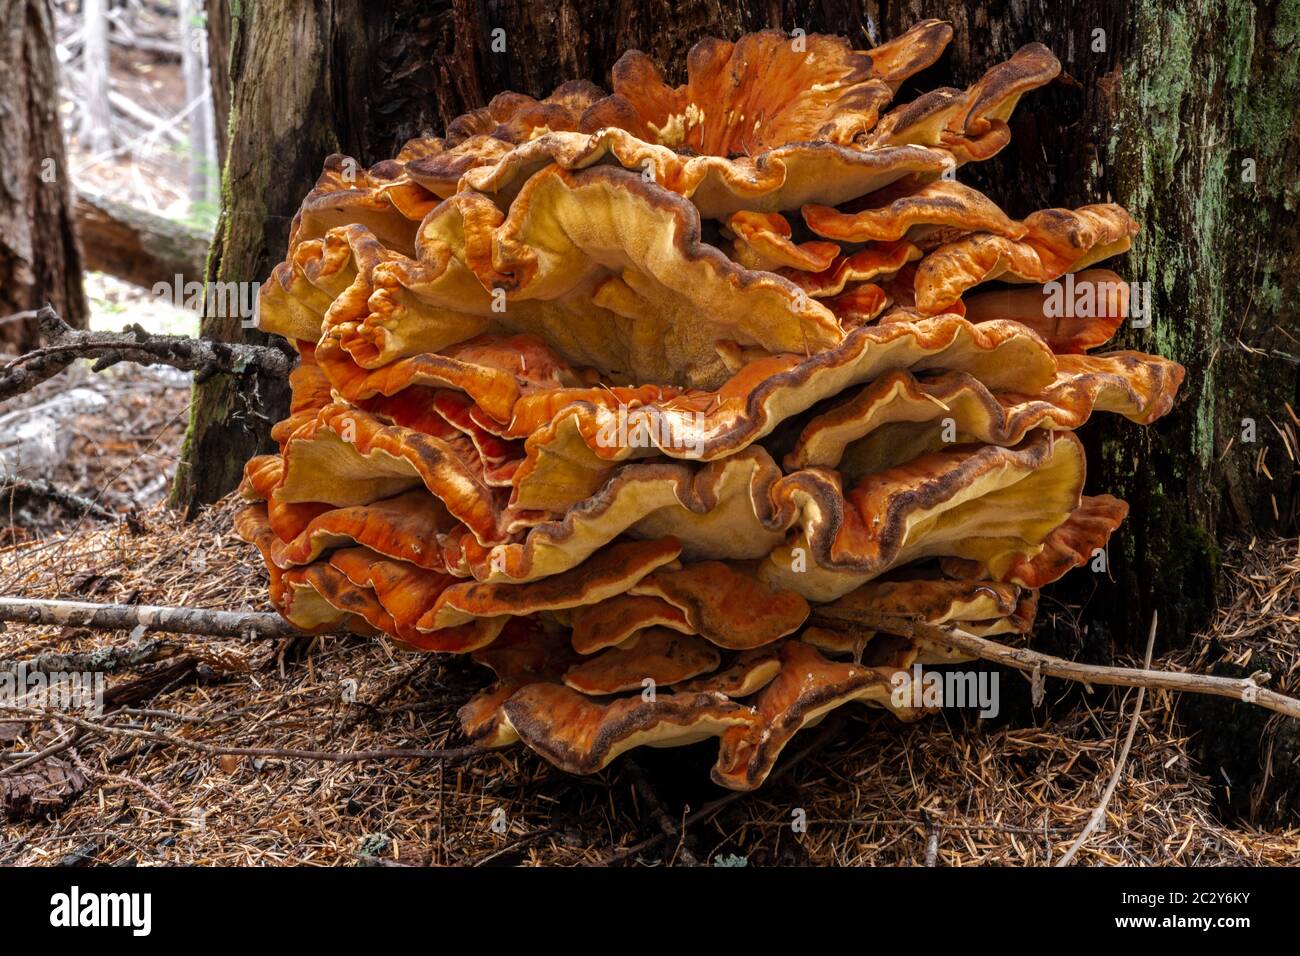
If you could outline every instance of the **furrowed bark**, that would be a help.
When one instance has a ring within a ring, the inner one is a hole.
[[[58,108],[58,90],[53,19],[48,0],[0,0],[0,73],[6,80],[0,87],[0,316],[37,310],[48,301],[75,327],[84,328],[88,316],[70,199],[68,170]],[[0,324],[0,344],[21,351],[34,345],[39,335],[39,326],[34,317]]]

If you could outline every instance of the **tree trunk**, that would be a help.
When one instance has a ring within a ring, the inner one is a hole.
[[[1296,449],[1296,424],[1286,407],[1296,408],[1300,229],[1295,223],[1300,136],[1294,113],[1300,74],[1294,47],[1300,36],[1300,1],[1247,5],[1220,0],[1106,0],[1064,5],[945,2],[924,4],[924,15],[952,20],[956,36],[948,54],[924,81],[953,80],[958,86],[1034,38],[1051,47],[1064,64],[1060,80],[1022,100],[1012,121],[1012,145],[964,178],[986,190],[1014,215],[1049,206],[1073,206],[1111,199],[1124,205],[1143,226],[1130,253],[1113,265],[1127,280],[1150,284],[1152,321],[1149,328],[1124,327],[1114,346],[1158,353],[1182,362],[1189,372],[1174,412],[1149,429],[1101,415],[1080,432],[1090,450],[1090,488],[1120,495],[1133,507],[1111,550],[1113,582],[1099,586],[1088,615],[1123,635],[1142,636],[1153,608],[1160,611],[1162,642],[1182,643],[1190,630],[1205,622],[1213,604],[1219,543],[1234,532],[1288,534],[1296,524],[1296,464],[1278,430],[1290,430],[1290,448]],[[918,4],[880,4],[884,34],[891,35],[921,15]],[[1061,583],[1060,595],[1085,600],[1095,585],[1080,574]]]
[[[1296,221],[1300,164],[1300,130],[1295,111],[1300,82],[1300,0],[1254,6],[1205,0],[1186,13],[1178,2],[1145,0],[1134,7],[1133,80],[1121,87],[1120,118],[1128,132],[1115,150],[1116,194],[1146,226],[1130,258],[1129,273],[1152,283],[1156,321],[1151,336],[1127,340],[1182,361],[1190,371],[1179,413],[1156,433],[1126,437],[1113,428],[1102,435],[1100,478],[1134,501],[1138,519],[1131,531],[1129,593],[1158,593],[1190,623],[1211,607],[1218,543],[1228,531],[1290,534],[1297,525],[1296,407],[1300,389],[1300,227]]]
[[[232,94],[230,112],[238,120],[229,133],[223,179],[222,204],[207,273],[208,282],[256,283],[264,279],[285,251],[292,214],[317,177],[323,158],[334,151],[357,154],[360,143],[353,131],[367,93],[362,67],[366,60],[358,0],[329,5],[259,2],[231,5],[229,61]],[[195,388],[190,425],[172,496],[191,513],[199,504],[215,500],[237,485],[245,459],[273,448],[268,429],[287,410],[288,382],[265,375],[256,378],[250,391],[245,380],[217,374]],[[270,338],[246,325],[238,315],[204,315],[201,326],[204,337],[267,344]]]
[[[82,53],[84,102],[81,106],[81,118],[79,136],[81,143],[97,154],[106,152],[112,148],[112,116],[110,98],[109,22],[107,16],[108,5],[106,0],[83,0],[83,39]]]
[[[508,88],[543,96],[564,80],[585,77],[607,84],[609,69],[626,48],[638,46],[669,64],[670,75],[681,76],[684,51],[705,33],[729,35],[769,25],[766,4],[689,0],[679,4],[618,2],[605,12],[592,3],[514,0],[500,5],[493,19],[481,5],[413,0],[339,0],[326,6],[304,2],[229,4],[230,18],[217,23],[224,0],[209,0],[209,24],[215,39],[229,26],[232,128],[229,132],[221,212],[208,281],[262,281],[285,253],[290,221],[330,152],[343,152],[368,165],[393,155],[411,136],[440,134],[450,120]],[[268,427],[286,413],[288,396],[284,382],[260,381],[254,397],[227,376],[215,376],[197,389],[185,451],[172,499],[190,510],[233,489],[248,456],[271,449]],[[823,4],[820,27],[846,33],[859,43],[869,42],[856,3],[837,0]],[[234,341],[266,342],[265,337],[230,317],[204,316],[203,335]],[[490,52],[492,29],[505,29],[506,52]],[[212,57],[221,62],[220,40],[214,39]]]
[[[217,175],[211,83],[208,61],[208,40],[204,20],[204,9],[201,0],[179,0],[179,24],[182,70],[185,82],[187,107],[200,100],[200,104],[194,107],[188,118],[190,157],[189,198],[193,204],[210,204],[217,198],[215,184]]]
[[[214,136],[218,182],[226,159],[231,96],[229,62],[231,47],[231,16],[229,0],[206,0],[205,4],[208,44],[208,55]]]
[[[542,96],[560,81],[584,77],[607,85],[609,67],[626,48],[639,47],[665,65],[669,80],[682,79],[686,49],[706,34],[728,37],[766,27],[837,33],[864,48],[927,16],[949,19],[956,33],[948,54],[899,96],[945,84],[964,86],[1028,41],[1047,43],[1064,63],[1060,80],[1024,98],[1012,120],[1012,144],[991,161],[964,169],[962,175],[1018,216],[1045,207],[1118,200],[1144,225],[1131,253],[1113,266],[1131,281],[1149,283],[1154,320],[1149,328],[1125,327],[1115,345],[1163,354],[1184,363],[1189,373],[1176,410],[1151,429],[1100,416],[1083,430],[1093,467],[1088,487],[1125,496],[1133,512],[1112,546],[1110,580],[1100,584],[1080,572],[1060,595],[1088,600],[1086,618],[1128,635],[1142,635],[1151,610],[1160,607],[1162,640],[1179,642],[1211,609],[1218,542],[1233,531],[1284,532],[1295,526],[1295,468],[1278,430],[1296,429],[1286,405],[1297,407],[1297,170],[1300,136],[1293,115],[1300,33],[1300,0],[1250,6],[1228,0],[1092,0],[1076,4],[1027,4],[1012,0],[818,3],[813,11],[781,0],[609,2],[515,0],[494,4],[339,1],[318,12],[274,12],[256,3],[234,22],[235,116],[216,276],[260,280],[283,254],[289,221],[327,153],[338,149],[368,164],[394,154],[406,137],[444,130],[447,121],[507,88]],[[234,485],[243,459],[269,446],[265,428],[284,414],[283,386],[266,382],[254,409],[224,379],[200,388],[188,462],[201,462],[202,479],[184,485],[182,498],[191,504],[214,499]],[[208,321],[209,334],[237,334],[229,323]],[[505,52],[492,52],[492,30],[504,30]],[[1254,422],[1253,442],[1242,440],[1247,418]]]
[[[59,118],[53,20],[47,0],[0,0],[0,74],[6,78],[0,88],[0,317],[37,309],[48,301],[74,327],[85,327],[88,310],[82,287],[82,269],[75,236],[63,136]],[[37,345],[39,332],[34,318],[0,323],[0,344],[22,351]]]

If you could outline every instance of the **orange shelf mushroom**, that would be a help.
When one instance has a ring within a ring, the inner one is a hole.
[[[894,105],[899,87],[939,58],[952,29],[932,19],[871,50],[857,51],[840,38],[760,33],[694,47],[683,86],[669,87],[646,56],[630,51],[614,66],[611,92],[577,81],[540,100],[510,92],[369,169],[333,155],[294,221],[286,257],[260,291],[259,324],[296,347],[290,416],[272,431],[279,451],[247,463],[236,529],[265,559],[273,607],[304,631],[384,635],[410,650],[466,655],[495,676],[459,712],[466,735],[480,747],[526,746],[569,773],[595,773],[632,746],[680,746],[717,737],[716,783],[739,790],[759,787],[794,734],[854,700],[911,719],[924,712],[891,699],[891,676],[901,668],[962,660],[948,649],[897,635],[810,625],[816,606],[914,617],[1017,640],[1031,632],[1040,588],[1090,560],[1122,522],[1127,506],[1108,495],[1085,495],[1086,455],[1072,432],[1102,412],[1147,425],[1171,410],[1184,370],[1173,361],[1132,351],[1101,351],[1128,315],[1128,284],[1098,264],[1126,251],[1138,226],[1119,205],[1042,210],[1016,220],[957,175],[1007,145],[1015,103],[1060,72],[1054,55],[1032,43],[963,90],[940,89]],[[1089,305],[1077,312],[1055,308],[1062,280]]]

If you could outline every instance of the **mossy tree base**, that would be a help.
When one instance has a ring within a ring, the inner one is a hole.
[[[1220,544],[1234,534],[1288,533],[1296,526],[1296,470],[1280,436],[1300,386],[1295,357],[1300,351],[1296,303],[1300,261],[1296,208],[1300,192],[1300,134],[1294,120],[1300,77],[1300,1],[1257,4],[1229,0],[1091,2],[1028,6],[1005,2],[925,4],[924,14],[953,20],[955,35],[950,53],[935,69],[960,86],[1028,41],[1039,40],[1052,48],[1064,64],[1060,80],[1022,100],[1012,121],[1013,141],[1003,153],[973,170],[969,178],[1018,216],[1037,208],[1113,200],[1124,205],[1143,226],[1130,254],[1109,265],[1130,281],[1150,284],[1152,322],[1146,329],[1126,324],[1114,346],[1157,353],[1180,361],[1189,372],[1175,411],[1149,429],[1101,415],[1080,431],[1090,453],[1089,489],[1118,495],[1131,503],[1130,517],[1113,539],[1107,576],[1075,572],[1052,592],[1084,607],[1081,623],[1105,622],[1121,645],[1140,652],[1152,610],[1161,612],[1160,646],[1184,644],[1212,610]],[[887,36],[918,15],[912,4],[879,4]],[[1242,442],[1243,419],[1253,419],[1255,442]]]

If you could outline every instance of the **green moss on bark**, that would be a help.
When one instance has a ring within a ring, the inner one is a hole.
[[[1143,224],[1125,267],[1129,280],[1151,283],[1153,323],[1147,330],[1125,328],[1119,345],[1166,355],[1189,370],[1173,415],[1138,434],[1125,421],[1102,424],[1095,487],[1120,494],[1132,504],[1126,552],[1135,564],[1123,597],[1132,633],[1155,606],[1177,642],[1208,619],[1219,541],[1236,531],[1287,531],[1293,518],[1294,481],[1281,440],[1270,425],[1297,393],[1296,368],[1273,352],[1293,350],[1279,330],[1296,328],[1297,234],[1294,215],[1300,150],[1294,116],[1300,81],[1300,0],[1258,6],[1239,0],[1216,0],[1190,5],[1164,0],[1141,0],[1133,5],[1132,51],[1121,63],[1117,127],[1108,144],[1116,198]],[[1256,443],[1242,441],[1242,419],[1254,419]]]

